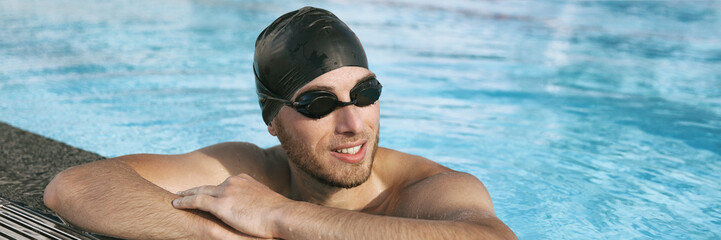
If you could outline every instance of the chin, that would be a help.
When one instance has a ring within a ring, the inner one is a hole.
[[[343,163],[343,165],[330,167],[317,172],[308,173],[320,182],[333,187],[349,189],[361,185],[369,179],[371,172],[373,160],[373,156],[368,156],[363,160],[355,164],[347,164]],[[338,161],[333,159],[330,161]]]

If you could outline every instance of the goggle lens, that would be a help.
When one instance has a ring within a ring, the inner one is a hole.
[[[355,98],[356,106],[362,107],[367,106],[372,104],[379,99],[380,93],[381,93],[380,89],[371,88],[367,88],[358,93]]]
[[[321,96],[313,99],[310,104],[308,104],[305,108],[311,115],[316,116],[323,116],[328,114],[333,111],[337,107],[336,102],[337,100],[335,96],[330,97],[326,96]]]

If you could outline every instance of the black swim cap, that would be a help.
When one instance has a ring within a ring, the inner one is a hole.
[[[306,7],[287,13],[278,18],[259,35],[255,45],[254,69],[257,92],[271,96],[288,100],[299,89],[320,75],[344,66],[356,66],[368,68],[367,61],[362,45],[351,29],[333,14],[327,10],[310,7]],[[266,99],[258,95],[264,122],[268,125],[277,114],[282,106],[280,102]]]

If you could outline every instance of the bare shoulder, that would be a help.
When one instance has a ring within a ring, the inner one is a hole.
[[[392,182],[395,187],[403,189],[413,186],[425,181],[438,178],[435,175],[442,176],[451,173],[459,173],[455,171],[431,160],[420,156],[406,153],[387,148],[379,148],[378,154],[381,159],[383,159],[382,168],[382,174],[386,175],[389,180],[388,182]]]
[[[397,186],[391,203],[388,209],[388,214],[393,216],[441,220],[456,220],[471,218],[495,217],[492,202],[487,190],[481,181],[473,175],[463,172],[452,170],[430,160],[419,156],[386,149],[384,156],[393,159],[393,165],[397,165],[397,171],[405,171],[405,180]]]
[[[396,150],[380,147],[377,154],[378,158],[383,161],[378,163],[379,169],[388,181],[386,182],[392,182],[394,186],[402,188],[415,184],[417,182],[422,181],[434,175],[446,172],[452,172],[454,171],[426,158],[419,156],[402,152]]]
[[[253,144],[244,142],[225,142],[202,148],[188,153],[175,155],[143,154],[138,154],[123,156],[115,159],[128,165],[144,178],[165,189],[172,192],[186,189],[202,185],[216,185],[222,183],[227,177],[243,173],[258,175],[264,172],[265,150]]]
[[[244,142],[226,142],[209,146],[186,154],[188,158],[194,158],[200,160],[205,160],[206,163],[211,162],[217,162],[226,171],[228,175],[236,175],[242,173],[253,173],[262,171],[263,164],[265,163],[266,157],[265,150],[252,143]]]

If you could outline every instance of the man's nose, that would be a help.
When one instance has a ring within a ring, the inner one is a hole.
[[[360,110],[358,106],[352,105],[341,107],[335,110],[336,124],[335,130],[337,134],[347,134],[354,135],[360,133],[362,130],[363,124],[359,110]]]

